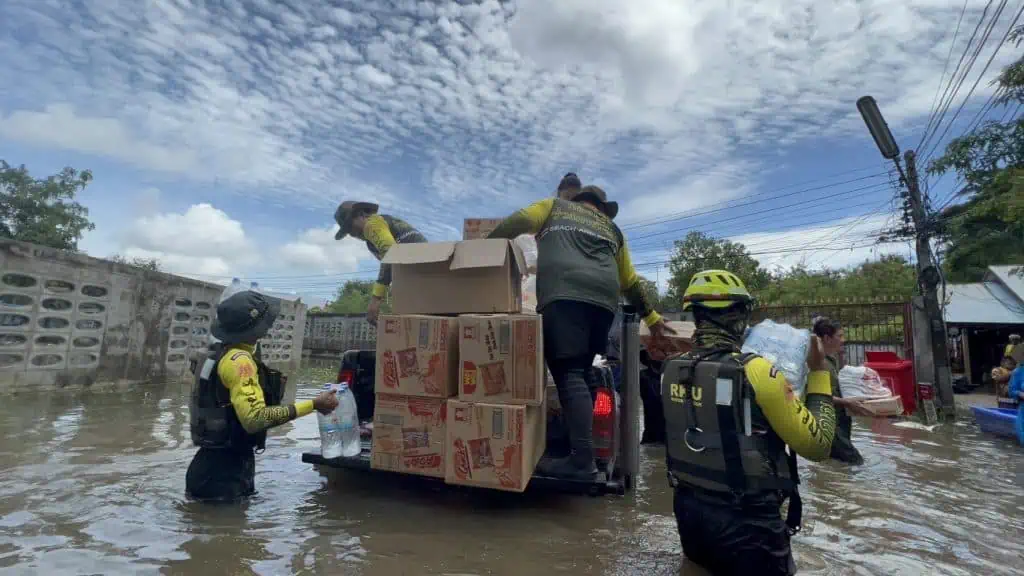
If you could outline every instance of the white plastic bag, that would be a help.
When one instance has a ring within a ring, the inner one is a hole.
[[[536,313],[537,302],[536,287],[536,275],[531,275],[523,278],[521,290],[523,298],[523,312],[531,314]]]
[[[756,353],[768,360],[785,375],[787,381],[793,388],[799,398],[803,399],[805,394],[808,372],[806,361],[810,346],[811,334],[809,330],[795,328],[787,324],[777,324],[770,320],[766,320],[750,329],[742,348],[743,353]]]
[[[524,256],[526,266],[526,270],[520,271],[524,274],[531,275],[536,275],[537,257],[537,244],[534,235],[522,235],[516,238],[514,242],[518,245]]]
[[[886,386],[877,372],[870,368],[862,366],[846,366],[839,371],[839,387],[843,398],[866,397],[892,397],[892,391]]]

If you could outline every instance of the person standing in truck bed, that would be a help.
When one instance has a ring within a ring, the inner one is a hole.
[[[613,220],[618,212],[617,202],[608,202],[605,192],[596,186],[586,186],[574,193],[541,200],[509,216],[488,237],[513,239],[522,234],[536,234],[538,247],[537,286],[537,310],[543,317],[544,356],[556,385],[569,432],[571,456],[555,460],[543,460],[537,467],[541,474],[591,481],[596,473],[592,437],[593,402],[586,379],[593,377],[590,369],[595,355],[606,352],[609,332],[622,294],[637,308],[655,336],[671,330],[646,300],[639,277],[633,267],[624,236]]]
[[[340,227],[334,238],[340,240],[349,235],[365,241],[368,249],[378,261],[382,259],[389,249],[397,243],[420,243],[428,241],[423,235],[408,223],[394,216],[378,214],[379,206],[375,203],[356,201],[345,201],[340,204],[333,217]],[[391,265],[381,264],[377,280],[373,286],[371,298],[367,312],[367,321],[372,325],[376,325],[381,301],[386,294],[391,281]]]

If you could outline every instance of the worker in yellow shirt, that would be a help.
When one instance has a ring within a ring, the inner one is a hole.
[[[1018,334],[1011,334],[1008,340],[1009,340],[1004,350],[1003,358],[1011,361],[1015,368],[1016,362],[1014,359],[1014,352],[1017,346],[1021,345],[1021,336]]]
[[[367,247],[377,260],[381,260],[390,248],[396,244],[427,242],[426,238],[413,227],[404,221],[393,216],[378,214],[379,206],[373,203],[356,201],[345,201],[340,204],[335,213],[334,219],[340,227],[334,238],[340,240],[349,235],[366,242]],[[367,313],[367,320],[371,325],[376,325],[381,302],[386,294],[391,282],[391,269],[389,265],[381,264],[377,280],[374,285]]]
[[[313,412],[330,413],[339,403],[333,392],[323,392],[312,400],[303,400],[287,406],[280,405],[284,395],[284,380],[281,373],[266,366],[253,356],[256,344],[272,326],[279,312],[279,302],[252,291],[244,291],[231,296],[218,305],[211,332],[220,342],[212,345],[208,356],[197,364],[190,406],[190,425],[192,441],[199,449],[189,466],[186,476],[186,491],[189,496],[202,500],[236,500],[255,493],[255,453],[264,451],[267,430]]]
[[[683,551],[688,559],[716,575],[788,576],[796,573],[789,538],[800,529],[802,507],[797,488],[799,482],[796,455],[818,462],[830,458],[836,423],[829,369],[821,338],[813,334],[807,361],[809,372],[805,403],[800,400],[783,374],[766,358],[741,352],[742,339],[753,309],[753,299],[738,276],[726,270],[705,270],[694,275],[683,295],[683,310],[692,311],[696,326],[693,351],[666,362],[662,383],[667,438],[666,451],[669,480],[674,489],[674,510]],[[788,498],[790,502],[785,523],[780,516],[780,506]]]
[[[536,234],[538,251],[537,278],[537,309],[543,318],[543,340],[545,361],[552,373],[569,432],[571,454],[567,459],[541,461],[537,468],[541,474],[590,481],[596,473],[592,438],[593,402],[587,380],[593,377],[591,368],[595,355],[606,353],[609,332],[622,296],[638,307],[642,316],[654,335],[672,331],[647,301],[639,277],[634,269],[624,235],[613,221],[618,211],[617,202],[608,202],[605,191],[595,186],[585,186],[569,194],[561,185],[559,197],[541,200],[509,216],[488,237],[514,239],[523,234]],[[570,173],[567,178],[578,186],[578,178]]]

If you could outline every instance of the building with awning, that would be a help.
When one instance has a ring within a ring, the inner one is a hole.
[[[966,284],[952,284],[945,286],[944,315],[950,340],[950,352],[955,384],[958,380],[971,387],[976,387],[988,381],[987,373],[1000,364],[1005,346],[1011,334],[1024,334],[1024,266],[990,266],[982,282]]]

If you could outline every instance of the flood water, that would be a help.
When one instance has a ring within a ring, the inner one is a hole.
[[[190,502],[184,496],[184,474],[193,453],[188,428],[188,384],[166,384],[119,391],[103,390],[5,395],[0,408],[0,574],[343,574],[348,575],[703,574],[681,560],[660,449],[645,448],[642,479],[634,496],[604,498],[466,493],[354,472],[333,472],[328,479],[300,460],[300,452],[318,450],[317,420],[311,415],[272,431],[267,450],[257,461],[257,496],[245,505],[211,506]],[[1024,573],[1024,452],[1012,443],[981,435],[968,418],[930,432],[898,428],[882,421],[856,423],[855,439],[867,462],[853,471],[838,464],[802,463],[805,527],[793,544],[801,574],[907,574],[1004,575]],[[296,395],[311,398],[318,386],[309,376]]]

